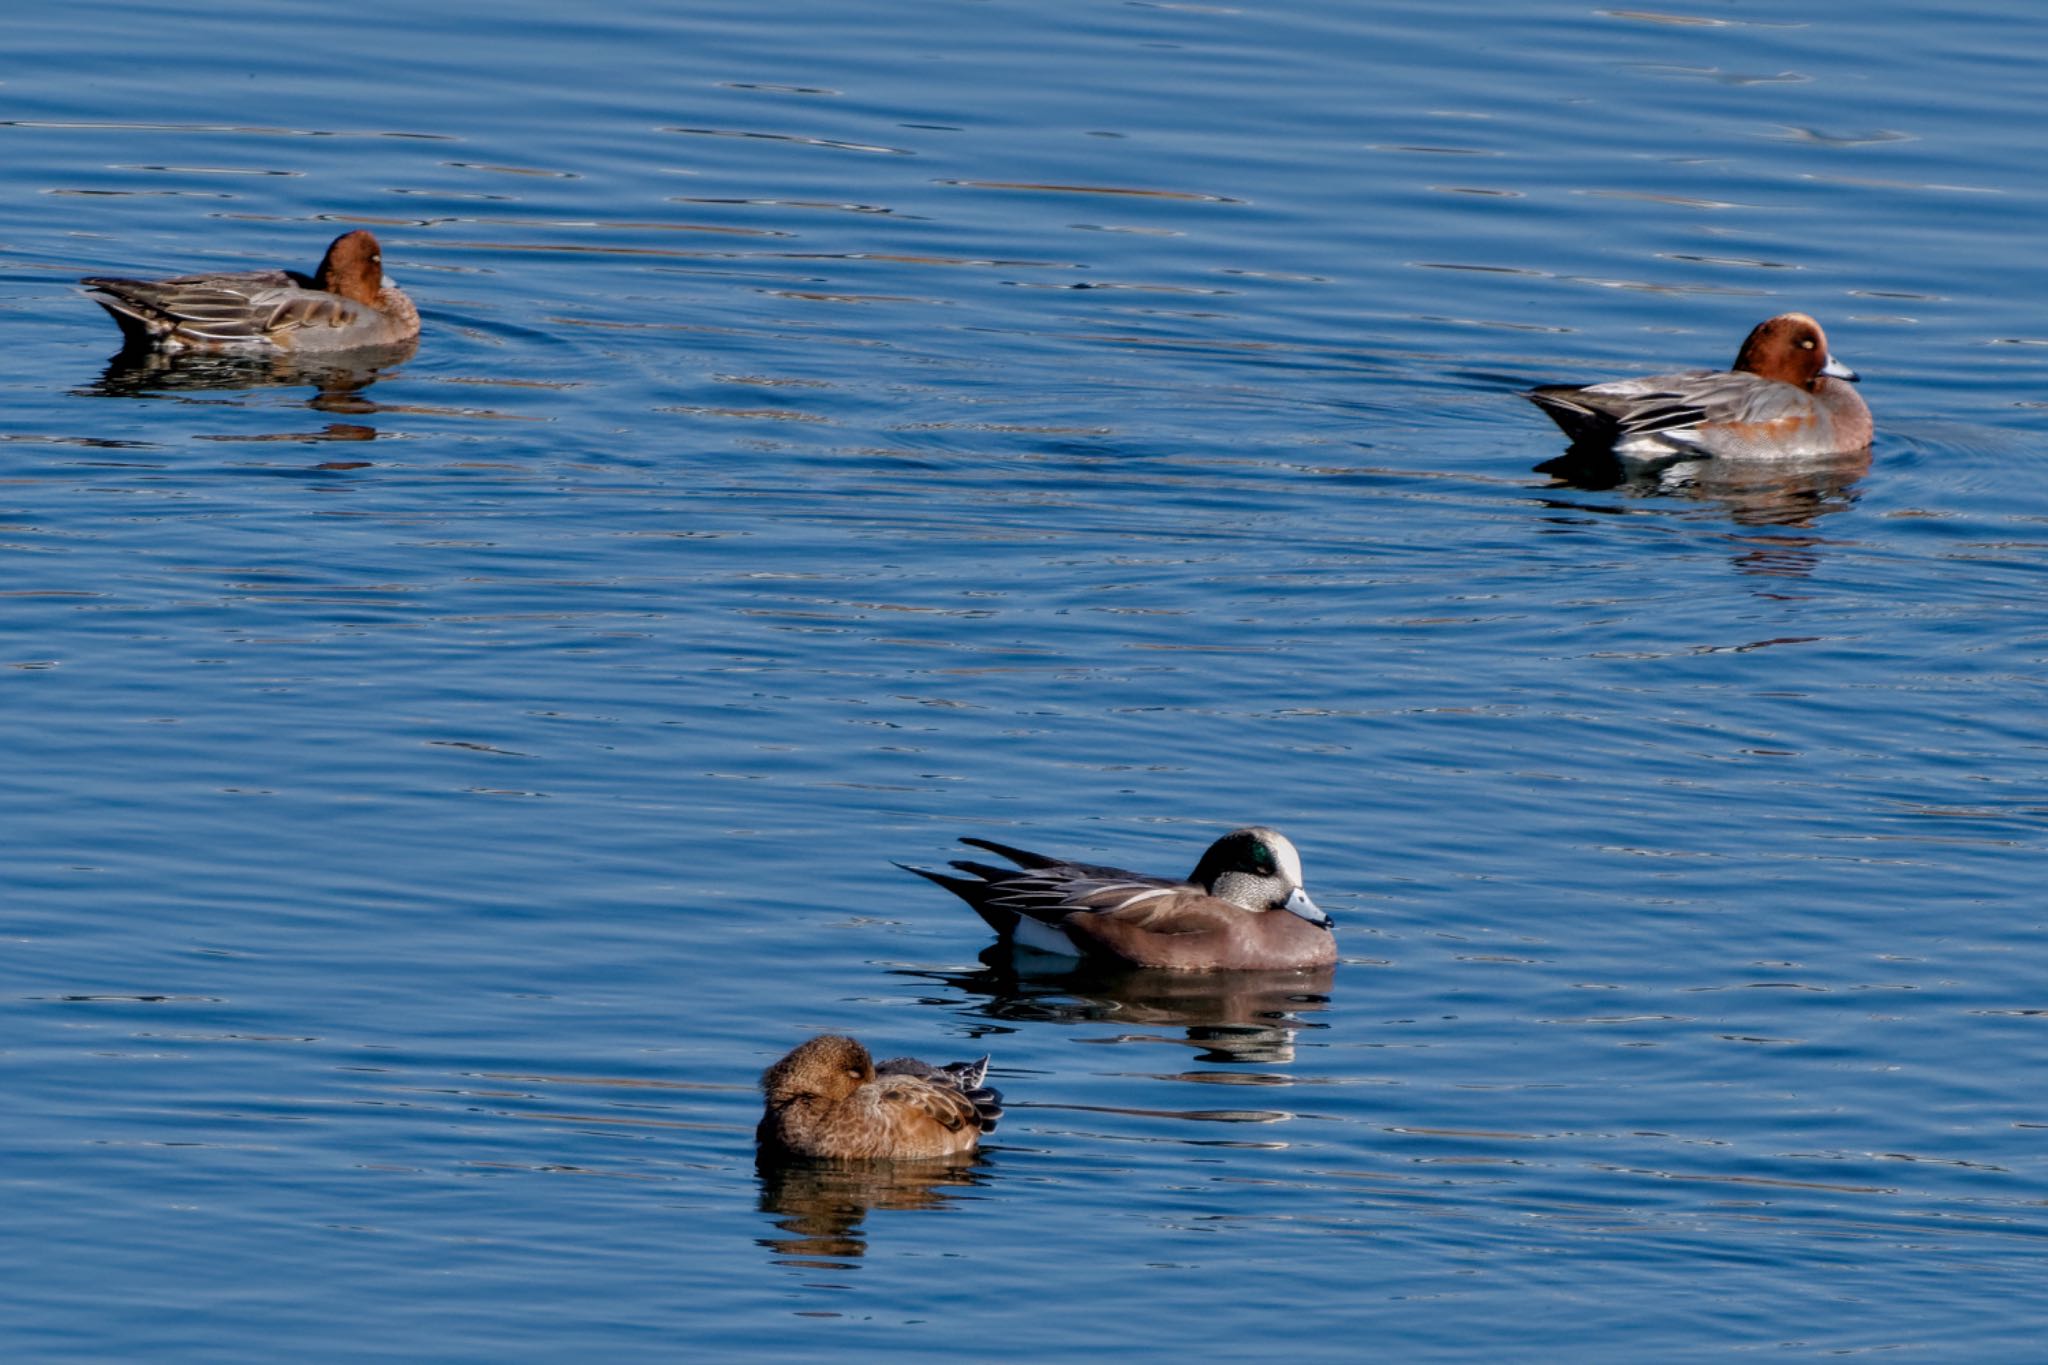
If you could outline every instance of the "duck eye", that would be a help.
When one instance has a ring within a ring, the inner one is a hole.
[[[1262,842],[1254,844],[1251,853],[1251,863],[1254,870],[1263,874],[1271,874],[1274,870],[1275,860],[1269,847]]]
[[[1814,349],[1815,345],[1814,341],[1810,338],[1801,339],[1800,345],[1803,349],[1810,350]]]

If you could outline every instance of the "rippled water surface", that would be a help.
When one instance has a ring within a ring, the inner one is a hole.
[[[1673,13],[1563,5],[810,4],[286,6],[46,6],[10,16],[0,82],[0,935],[5,945],[0,1341],[19,1360],[639,1360],[841,1353],[1435,1360],[2038,1359],[2048,1195],[2044,486],[2042,28],[2033,6],[1777,8],[1710,0]],[[962,833],[1176,874],[1222,829],[1257,820],[1293,836],[1344,953],[1334,973],[1229,979],[1061,974],[1007,959],[968,910],[890,863],[942,864]],[[1868,460],[1620,481],[1538,474],[1561,440],[1520,387],[1728,361],[1753,322],[1795,307],[1818,315],[1877,413]],[[116,333],[74,279],[312,263],[348,225],[369,225],[426,318],[418,354],[375,368],[108,364]],[[829,1028],[939,1060],[989,1053],[1012,1109],[979,1161],[946,1170],[756,1170],[757,1073],[800,1038]]]

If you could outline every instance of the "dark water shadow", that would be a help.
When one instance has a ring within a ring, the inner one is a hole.
[[[127,348],[112,357],[98,380],[73,391],[74,396],[195,401],[197,395],[307,386],[315,390],[305,406],[332,416],[366,417],[382,410],[365,392],[416,354],[416,342],[387,347],[363,348],[319,358],[282,352],[248,354],[167,352],[145,348]],[[375,429],[358,423],[332,424],[325,433],[281,433],[268,439],[375,439]],[[244,435],[234,439],[266,439]]]
[[[1872,460],[1869,447],[1837,456],[1802,459],[1741,460],[1722,458],[1679,460],[1655,464],[1619,461],[1609,451],[1574,447],[1562,455],[1536,465],[1533,472],[1550,476],[1559,484],[1587,491],[1616,492],[1629,497],[1676,497],[1714,504],[1739,525],[1805,527],[1821,518],[1853,507],[1859,497],[1855,486],[1868,474]]]
[[[899,969],[897,974],[941,982],[969,1000],[971,1014],[1001,1022],[1107,1023],[1124,1029],[1112,1042],[1169,1042],[1197,1049],[1200,1060],[1217,1063],[1283,1063],[1293,1061],[1295,1035],[1302,1030],[1326,1027],[1311,1017],[1330,1008],[1335,968],[1270,972],[1184,972],[1077,965],[1073,960],[993,945],[981,954],[982,968],[971,972],[941,972]]]
[[[762,1154],[757,1161],[760,1211],[770,1216],[784,1235],[757,1238],[757,1243],[791,1264],[847,1269],[865,1253],[867,1237],[863,1225],[872,1210],[943,1210],[957,1201],[961,1190],[987,1185],[986,1159],[976,1152],[953,1157],[914,1161],[831,1161]]]

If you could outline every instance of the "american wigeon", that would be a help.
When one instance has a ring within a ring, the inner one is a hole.
[[[975,837],[961,842],[996,853],[1019,865],[1013,869],[962,860],[950,864],[972,878],[907,868],[961,896],[1001,937],[1022,946],[1070,956],[1106,958],[1138,966],[1191,971],[1227,969],[1300,969],[1331,965],[1338,956],[1329,918],[1304,891],[1300,856],[1288,838],[1269,828],[1253,827],[1230,832],[1212,844],[1186,880],[1153,877],[1112,867],[1070,862]]]
[[[1609,450],[1622,459],[1641,460],[1722,456],[1736,458],[1809,458],[1854,452],[1871,444],[1871,412],[1851,384],[1859,377],[1831,356],[1821,325],[1803,313],[1788,313],[1769,319],[1751,331],[1729,371],[1699,370],[1618,380],[1586,386],[1543,386],[1525,393],[1571,437],[1575,448]]]
[[[821,1035],[800,1045],[762,1074],[765,1109],[756,1137],[765,1150],[807,1157],[853,1159],[905,1159],[938,1157],[973,1151],[983,1133],[993,1131],[1002,1112],[999,1093],[984,1085],[989,1058],[935,1067],[906,1057],[875,1064],[865,1046],[844,1035]]]
[[[397,345],[417,339],[421,320],[413,303],[382,271],[381,248],[372,233],[358,228],[334,239],[313,276],[278,270],[193,275],[154,281],[91,276],[79,281],[121,327],[124,346],[221,351],[256,349],[330,352]]]

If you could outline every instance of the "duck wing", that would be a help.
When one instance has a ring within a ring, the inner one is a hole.
[[[1057,864],[1042,869],[1018,872],[958,861],[953,866],[986,878],[980,885],[984,902],[993,909],[1049,923],[1062,923],[1072,916],[1088,919],[1110,915],[1136,921],[1153,916],[1161,904],[1181,896],[1210,899],[1205,892],[1184,882],[1147,876],[1119,869],[1075,864]]]
[[[982,1132],[993,1132],[1002,1114],[1001,1093],[985,1084],[990,1058],[985,1055],[976,1060],[934,1065],[912,1058],[895,1058],[877,1065],[877,1076],[907,1075],[941,1086],[950,1086],[968,1099],[976,1111]]]
[[[1114,909],[1163,890],[1190,889],[1186,883],[1149,876],[1110,866],[1069,862],[987,840],[966,837],[964,843],[1000,854],[1021,866],[1009,868],[968,860],[954,860],[950,865],[966,877],[897,864],[949,890],[969,904],[1000,935],[1013,937],[1020,917],[1054,925],[1076,911],[1100,912]]]
[[[1812,423],[1816,409],[1812,396],[1798,386],[1743,371],[1691,371],[1580,386],[1548,386],[1526,394],[1578,443],[1610,444],[1617,450],[1712,453],[1716,429],[1795,427]]]
[[[974,1100],[949,1081],[905,1072],[891,1072],[879,1068],[873,1085],[875,1110],[894,1129],[912,1133],[934,1124],[948,1132],[983,1131],[982,1116]]]
[[[198,275],[151,281],[92,276],[81,281],[89,296],[112,314],[130,341],[155,342],[174,338],[192,345],[223,347],[271,343],[302,330],[346,327],[375,318],[374,308],[312,287],[306,278],[287,271],[258,271],[227,274]]]

